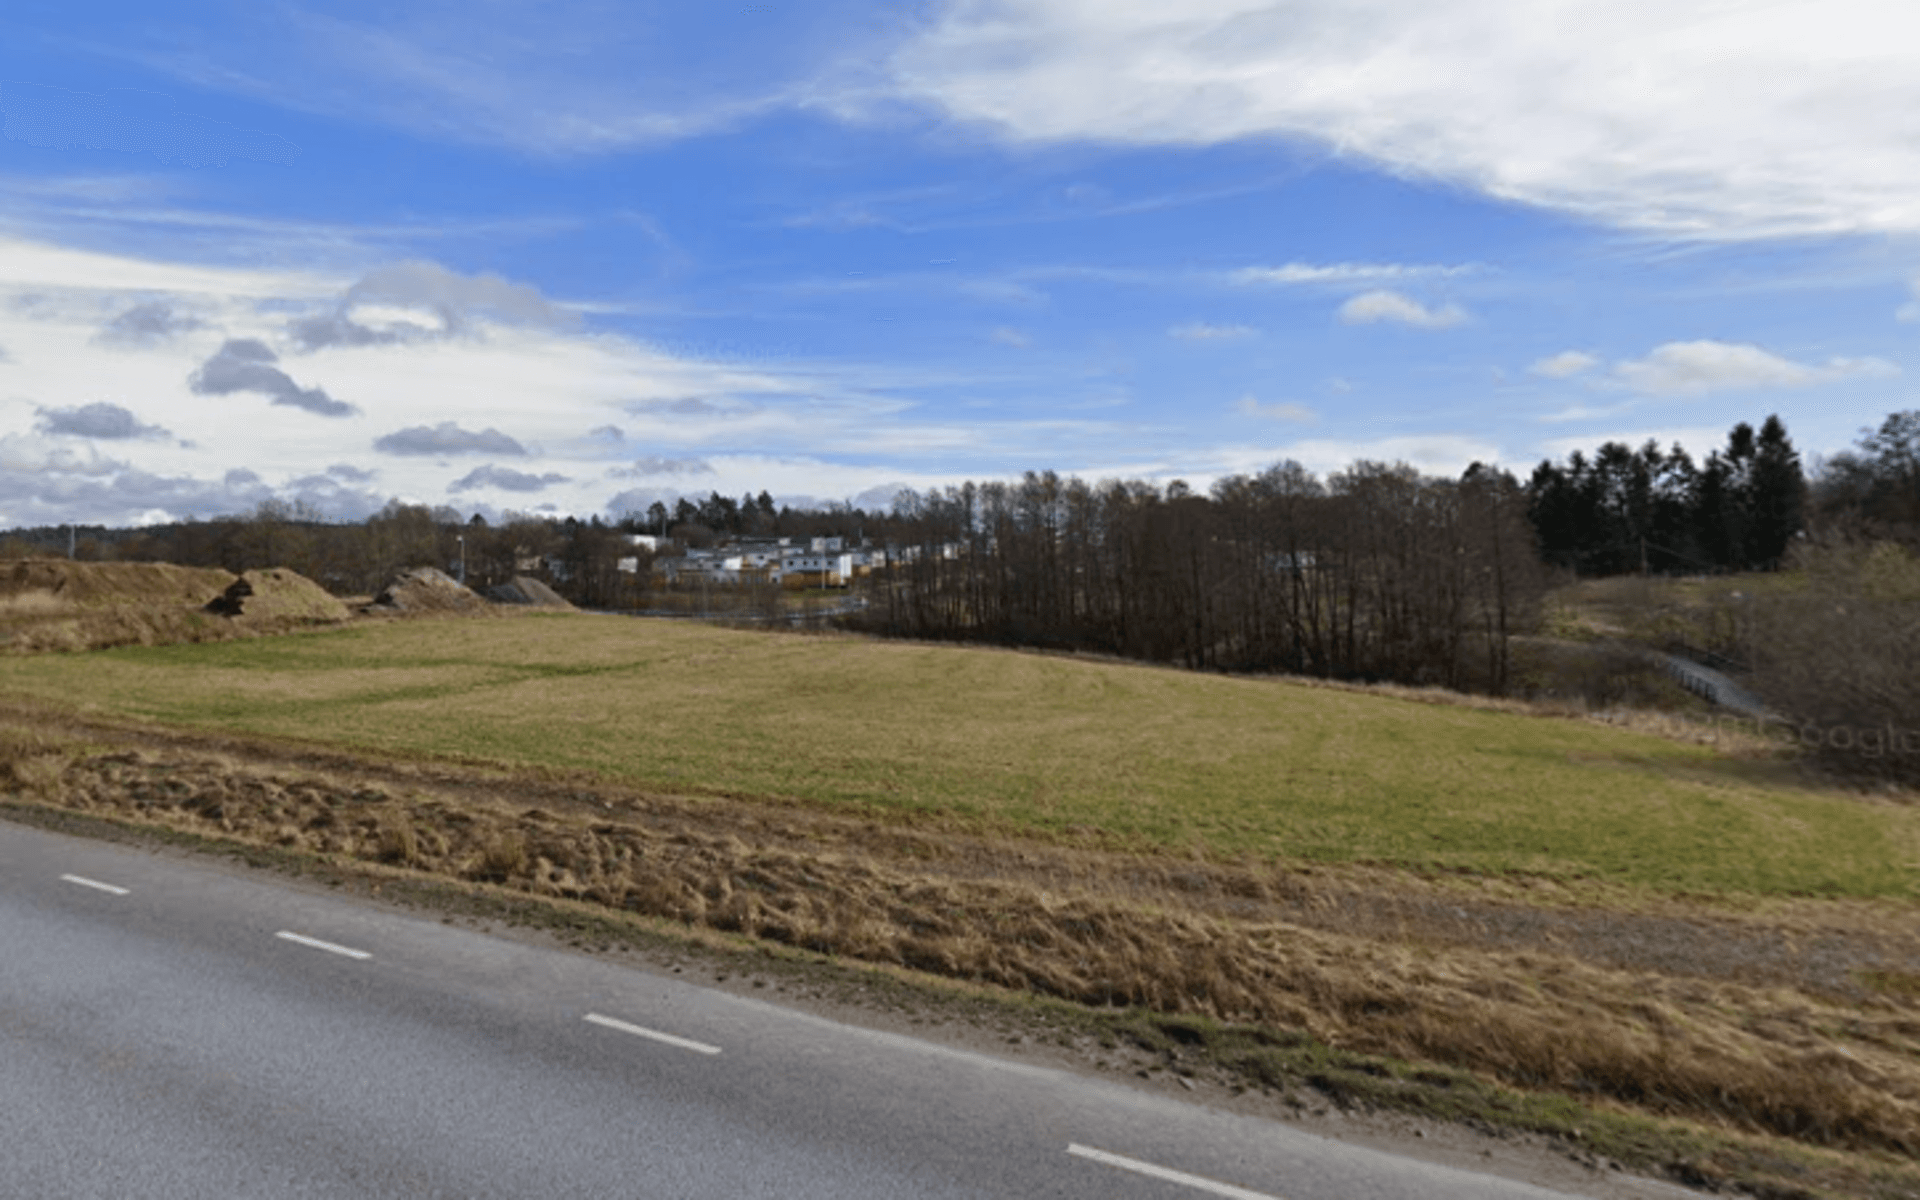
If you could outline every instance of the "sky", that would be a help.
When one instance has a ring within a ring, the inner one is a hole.
[[[1365,458],[1455,477],[1476,459],[1515,471],[1608,441],[1678,443],[1700,460],[1738,423],[1778,413],[1804,456],[1833,454],[1913,398],[1920,313],[1920,11],[1899,0],[922,0],[717,5],[633,0],[167,3],[7,0],[0,51],[0,528],[69,523],[126,525],[244,513],[273,498],[356,521],[395,499],[497,518],[509,511],[618,517],[661,499],[768,492],[783,503],[886,507],[896,492],[1040,472],[1206,486],[1292,458],[1323,477]]]

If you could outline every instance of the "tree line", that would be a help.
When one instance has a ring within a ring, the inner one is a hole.
[[[889,540],[901,549],[880,579],[864,624],[903,636],[976,639],[1082,649],[1203,669],[1287,672],[1504,691],[1511,677],[1510,636],[1530,625],[1547,583],[1525,522],[1525,492],[1509,473],[1474,464],[1458,481],[1423,477],[1411,467],[1362,461],[1324,481],[1289,460],[1256,475],[1221,478],[1202,496],[1177,480],[1163,488],[1137,480],[1100,483],[1029,471],[1019,483],[974,483],[900,496],[891,515]]]
[[[1652,439],[1636,451],[1617,441],[1603,444],[1591,459],[1573,451],[1564,467],[1545,460],[1535,469],[1529,487],[1529,515],[1544,561],[1590,577],[1635,572],[1707,572],[1774,569],[1804,522],[1807,487],[1798,454],[1777,415],[1767,417],[1758,434],[1745,421],[1732,427],[1725,450],[1715,450],[1699,468],[1677,443],[1664,454]]]

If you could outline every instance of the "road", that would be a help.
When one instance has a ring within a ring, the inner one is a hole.
[[[1548,1200],[1563,1193],[1416,1162],[1073,1074],[862,1029],[605,961],[476,932],[313,887],[187,858],[77,839],[0,822],[0,1196],[38,1200],[264,1198],[818,1197],[836,1200],[969,1197],[1347,1200]]]

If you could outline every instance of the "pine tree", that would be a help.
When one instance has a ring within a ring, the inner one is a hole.
[[[1806,488],[1799,457],[1777,415],[1770,415],[1764,424],[1754,448],[1743,504],[1747,520],[1747,537],[1744,549],[1745,566],[1756,569],[1776,569],[1789,544],[1802,527]]]

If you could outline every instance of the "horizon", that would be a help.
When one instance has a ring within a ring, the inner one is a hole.
[[[1052,470],[1064,477],[1209,484],[1294,459],[1321,478],[1369,459],[1454,478],[1476,459],[1517,475],[1607,442],[1679,444],[1702,462],[1734,425],[1778,413],[1803,457],[1829,456],[1902,407],[1920,287],[1920,42],[1891,36],[1875,3],[1566,3],[1547,21],[1522,0],[1385,0],[1361,13],[1331,0],[1204,0],[1172,18],[1143,2],[965,0],[889,7],[834,2],[805,9],[560,5],[533,15],[422,4],[398,16],[348,5],[23,6],[0,62],[0,528],[148,525],[299,501],[337,521],[360,521],[394,499],[469,513],[617,519],[652,502],[769,491],[779,504],[887,508],[893,494]]]

